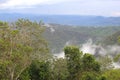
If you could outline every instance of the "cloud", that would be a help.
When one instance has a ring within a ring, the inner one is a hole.
[[[120,16],[120,12],[113,12],[112,15],[116,16],[116,17]]]
[[[47,4],[45,5],[49,4],[47,5],[52,4],[53,4],[61,2],[67,1],[69,0],[7,0],[3,2],[3,0],[1,0],[0,3],[0,9],[14,9],[19,8],[17,9],[22,8],[31,8],[36,6],[37,5],[42,5]]]
[[[86,0],[0,0],[0,9],[18,9],[23,8],[21,9],[26,8],[32,8],[33,6],[33,8],[38,5],[49,5],[59,3],[63,3],[61,2],[66,3],[72,3],[70,2],[75,3],[73,2],[78,3],[76,2],[80,3],[84,2],[87,3],[90,1]],[[93,1],[100,1],[98,0],[90,0]]]
[[[21,13],[38,14],[51,14],[54,15],[52,14],[62,15],[60,14],[67,15],[67,14],[74,15],[89,15],[110,16],[119,16],[120,8],[119,9],[120,5],[120,0],[0,0],[0,13],[8,12],[8,13],[12,12],[11,13],[15,12],[16,13]]]

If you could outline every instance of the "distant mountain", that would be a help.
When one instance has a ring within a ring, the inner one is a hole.
[[[111,35],[119,31],[120,31],[120,27],[114,27],[116,26],[112,27],[80,27],[68,26],[64,25],[52,24],[47,24],[45,25],[46,27],[46,31],[45,31],[43,36],[44,36],[47,41],[49,45],[50,50],[53,50],[50,52],[54,53],[58,53],[61,52],[66,45],[75,45],[79,46],[81,45],[90,39],[94,40],[93,41],[93,43],[100,43],[110,35]]]
[[[41,20],[46,23],[51,23],[58,24],[67,25],[82,26],[120,26],[120,17],[111,17],[95,16],[87,16],[71,15],[40,15],[24,14],[19,14],[15,13],[11,14],[5,13],[4,14],[0,14],[0,20],[7,21],[14,21],[20,18],[26,18],[32,20],[40,21]]]

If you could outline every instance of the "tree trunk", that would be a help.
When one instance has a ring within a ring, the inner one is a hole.
[[[14,80],[14,72],[15,71],[11,72],[10,76],[10,80]]]

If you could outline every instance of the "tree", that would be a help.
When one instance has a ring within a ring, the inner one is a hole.
[[[44,39],[42,35],[43,31],[44,33],[45,27],[43,27],[41,22],[37,23],[38,22],[34,22],[24,19],[19,19],[19,20],[15,22],[16,23],[12,25],[15,27],[22,33],[28,34],[30,37],[32,42],[31,45],[33,49],[34,53],[34,55],[32,55],[32,58],[36,59],[43,60],[43,61],[49,58],[51,58],[51,55],[47,53],[50,51],[48,50],[47,43]]]
[[[0,68],[1,66],[0,73],[1,79],[16,80],[18,79],[21,74],[31,63],[31,62],[34,58],[39,58],[40,60],[41,56],[43,60],[46,57],[44,56],[47,51],[48,51],[46,43],[41,36],[41,34],[43,31],[43,30],[40,24],[36,22],[32,22],[28,20],[20,19],[14,23],[9,25],[8,24],[4,22],[0,22]],[[37,54],[37,57],[36,56]]]
[[[69,80],[79,80],[78,77],[79,73],[81,70],[81,65],[80,61],[81,63],[81,58],[82,52],[79,51],[79,48],[72,46],[67,46],[67,48],[66,46],[64,50],[67,63],[67,66],[69,74]]]
[[[65,59],[61,58],[57,58],[53,59],[53,61],[51,63],[51,80],[67,80],[68,75],[67,64]]]
[[[97,61],[100,63],[101,67],[101,71],[104,71],[102,72],[113,69],[115,67],[111,64],[113,64],[113,62],[111,58],[107,55],[103,56],[100,56]]]
[[[30,67],[27,67],[21,74],[18,79],[19,80],[30,80]]]
[[[90,54],[84,54],[82,60],[83,65],[82,63],[83,69],[85,71],[89,71],[87,72],[92,71],[100,72],[100,64],[96,61],[95,60],[94,56]]]
[[[91,72],[93,71],[89,72],[91,71],[87,72],[83,72],[80,80],[102,80],[100,79],[99,78],[99,74],[95,73],[97,72]]]
[[[93,55],[89,54],[84,54],[82,58],[82,72],[81,79],[79,80],[99,80],[100,70],[100,65],[95,59]]]
[[[40,62],[37,60],[35,60],[35,62],[34,60],[30,66],[29,70],[30,78],[32,80],[50,80],[50,63],[45,61]]]
[[[10,29],[10,27],[8,26],[6,27],[1,29],[0,32],[1,32],[0,35],[0,54],[1,52],[0,59],[1,63],[5,64],[5,69],[1,69],[3,70],[1,71],[5,73],[2,75],[7,75],[8,79],[13,80],[17,80],[17,79],[21,73],[30,63],[29,55],[30,55],[32,51],[32,47],[30,46],[31,42],[30,40],[29,42],[30,38],[26,35],[24,34],[19,32],[18,30],[14,30]]]
[[[114,58],[114,62],[119,62],[120,64],[120,54],[117,54]]]
[[[100,64],[96,61],[94,56],[90,54],[86,54],[82,55],[84,54],[79,50],[79,48],[71,46],[66,46],[64,50],[67,63],[67,67],[69,74],[69,80],[97,80],[99,79],[99,75],[101,70],[100,69]]]

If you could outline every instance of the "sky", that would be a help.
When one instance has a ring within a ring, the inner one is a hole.
[[[40,14],[57,15],[89,15],[106,16],[120,16],[120,0],[0,0],[0,13],[13,13],[30,14]]]

